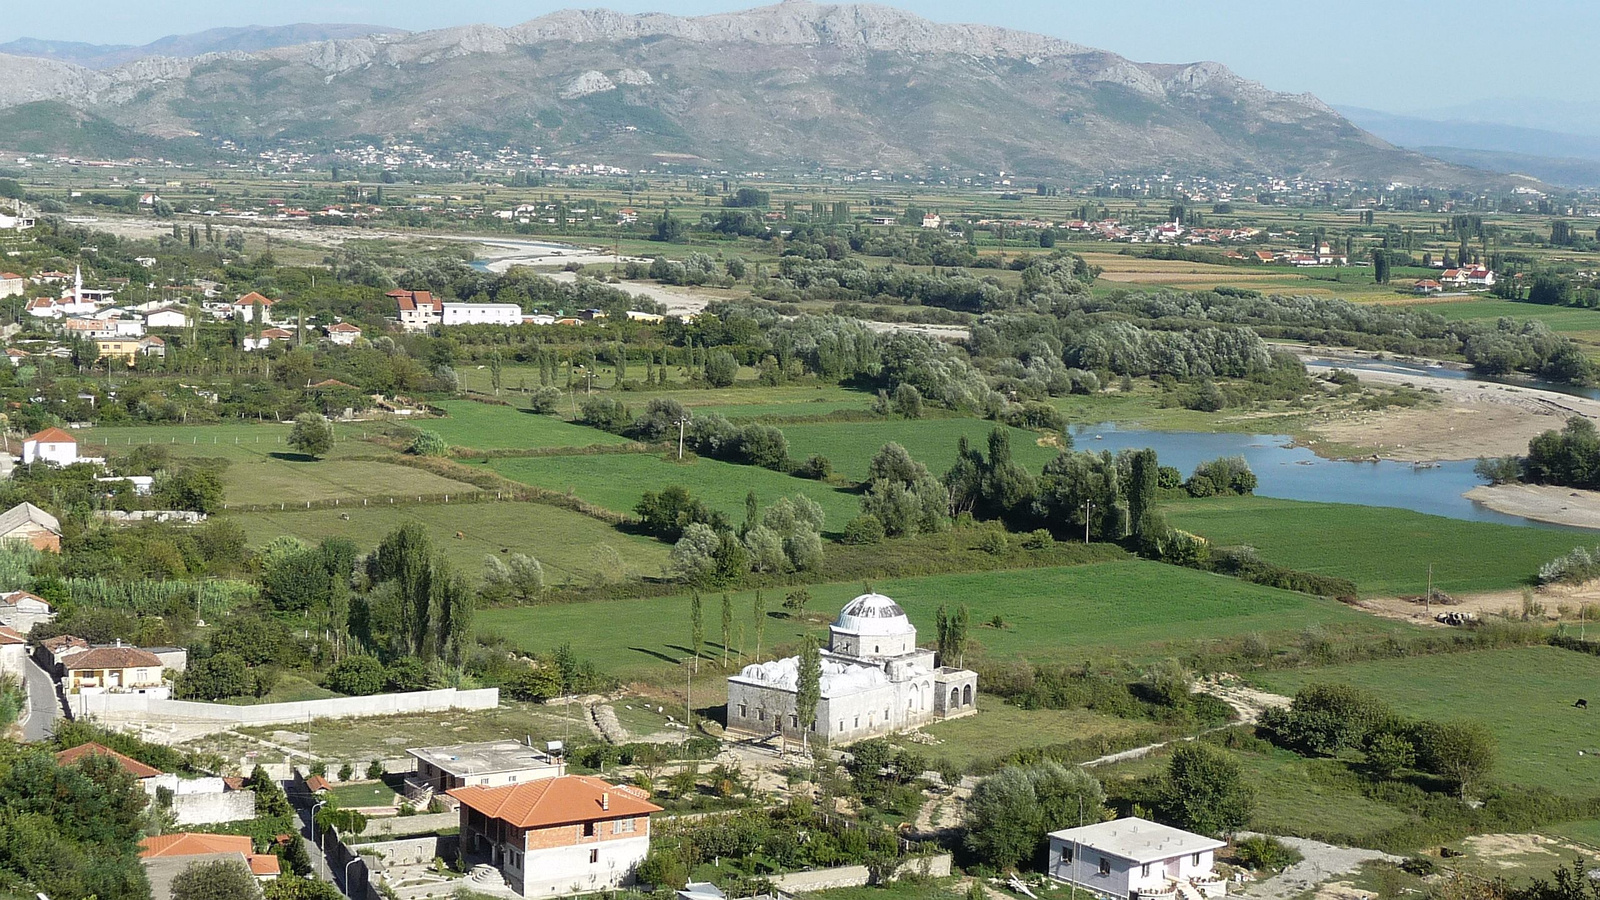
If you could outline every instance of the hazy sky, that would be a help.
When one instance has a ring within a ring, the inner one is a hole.
[[[1519,97],[1558,101],[1587,101],[1594,96],[1595,48],[1600,38],[1600,3],[1593,0],[1349,0],[1339,3],[1268,0],[1008,0],[982,3],[953,0],[888,0],[891,4],[940,21],[982,22],[1042,32],[1152,63],[1217,60],[1277,90],[1313,92],[1329,102],[1405,111],[1455,106],[1482,98]],[[452,0],[297,0],[70,0],[63,4],[10,2],[0,26],[0,42],[22,36],[103,43],[141,44],[165,35],[222,26],[303,22],[358,22],[417,30],[480,22],[508,26],[566,6],[605,6],[629,12],[662,11],[689,15],[755,6],[758,0]]]

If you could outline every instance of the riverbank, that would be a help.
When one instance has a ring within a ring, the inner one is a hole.
[[[1529,440],[1543,432],[1560,428],[1569,417],[1580,416],[1600,420],[1600,401],[1533,387],[1469,380],[1433,361],[1420,361],[1420,365],[1438,366],[1439,375],[1413,370],[1377,371],[1358,367],[1372,362],[1370,357],[1346,356],[1296,348],[1309,372],[1320,374],[1337,369],[1349,370],[1365,383],[1390,387],[1406,385],[1430,392],[1437,402],[1417,407],[1346,414],[1337,419],[1307,423],[1313,450],[1319,441],[1356,448],[1381,458],[1407,462],[1431,462],[1526,454]]]
[[[1580,528],[1600,529],[1600,492],[1582,491],[1560,486],[1517,484],[1477,486],[1465,494],[1467,498],[1496,511],[1537,521]]]

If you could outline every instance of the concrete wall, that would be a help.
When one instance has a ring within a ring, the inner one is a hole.
[[[107,720],[136,720],[146,723],[168,722],[202,724],[211,723],[226,727],[298,723],[320,718],[336,718],[374,716],[459,709],[488,709],[498,706],[498,688],[466,690],[448,689],[247,706],[237,706],[189,701],[153,699],[147,695],[129,694],[72,695],[69,699],[69,711],[74,718],[92,716]]]
[[[871,883],[871,873],[867,866],[845,866],[832,868],[803,871],[776,876],[771,879],[775,887],[786,892],[803,892],[837,888],[862,886]],[[889,880],[894,880],[909,872],[914,872],[932,877],[945,877],[951,874],[952,856],[947,854],[914,858],[901,864]]]
[[[375,865],[381,871],[397,866],[431,864],[435,858],[451,859],[455,857],[457,840],[455,836],[430,835],[422,837],[351,845],[352,849],[363,856],[377,861]]]
[[[255,818],[256,812],[256,798],[252,790],[221,793],[195,793],[174,795],[171,808],[178,825],[183,826],[242,821]]]
[[[418,834],[459,826],[459,812],[445,812],[441,813],[409,816],[397,816],[369,819],[366,827],[358,837],[366,838],[397,834]]]

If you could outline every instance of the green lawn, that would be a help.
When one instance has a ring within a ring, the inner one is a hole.
[[[417,427],[437,432],[451,445],[483,450],[502,449],[538,449],[556,447],[585,447],[593,445],[625,443],[626,439],[598,429],[572,424],[550,415],[537,415],[522,409],[458,399],[439,404],[448,414],[447,418],[420,420],[414,423]]]
[[[754,491],[763,507],[782,497],[803,493],[823,506],[826,515],[825,530],[836,532],[859,513],[859,496],[816,481],[798,478],[754,466],[737,465],[705,458],[689,459],[681,462],[653,454],[611,454],[497,459],[488,463],[496,472],[516,481],[574,495],[607,509],[630,514],[644,492],[679,484],[712,506],[725,512],[735,522],[743,520],[747,492]]]
[[[312,543],[331,536],[349,537],[365,551],[373,548],[382,537],[410,521],[423,524],[437,549],[459,570],[475,578],[482,569],[484,555],[499,554],[502,549],[533,555],[545,566],[547,586],[555,587],[570,581],[584,583],[598,576],[617,578],[617,562],[628,577],[659,576],[670,548],[662,542],[622,532],[593,518],[545,504],[520,502],[484,502],[478,503],[378,506],[238,514],[231,518],[245,528],[249,542],[257,547],[280,535],[290,534]]]
[[[1279,644],[1294,641],[1305,628],[1316,624],[1332,637],[1368,639],[1411,628],[1356,612],[1340,604],[1186,569],[1141,560],[1088,565],[896,579],[872,583],[871,588],[893,597],[904,607],[926,643],[933,639],[935,614],[940,604],[968,603],[972,622],[968,663],[979,658],[1081,663],[1086,660],[1144,662],[1252,633]],[[484,610],[476,617],[481,631],[500,634],[524,649],[544,653],[565,642],[602,669],[625,678],[661,673],[663,663],[674,663],[690,655],[690,598],[682,596]],[[764,651],[795,643],[802,634],[814,634],[826,641],[825,621],[864,588],[860,583],[810,585],[811,612],[824,614],[811,623],[779,615],[783,590],[768,590]],[[753,592],[733,594],[733,648],[754,652]],[[706,595],[707,645],[718,645],[719,594]],[[998,628],[989,624],[997,615],[1004,623]],[[720,656],[708,646],[703,654]]]
[[[1595,697],[1600,677],[1600,658],[1550,647],[1530,647],[1385,660],[1315,669],[1260,673],[1256,680],[1268,688],[1286,695],[1311,682],[1344,682],[1374,690],[1406,715],[1441,720],[1480,720],[1499,736],[1499,762],[1495,776],[1505,782],[1545,787],[1565,795],[1600,795],[1600,755],[1592,713],[1573,708],[1574,699]]]
[[[396,791],[381,780],[344,783],[335,785],[329,792],[337,806],[343,809],[393,806],[397,801]]]
[[[1516,301],[1489,298],[1448,302],[1417,304],[1408,308],[1436,313],[1449,321],[1482,320],[1496,320],[1503,317],[1525,320],[1535,319],[1544,323],[1554,331],[1567,332],[1600,331],[1600,310],[1543,305]]]
[[[1398,509],[1246,497],[1175,502],[1165,507],[1171,525],[1205,536],[1218,546],[1252,545],[1267,561],[1300,570],[1352,579],[1363,595],[1423,594],[1427,589],[1428,567],[1432,563],[1434,586],[1452,594],[1511,588],[1530,583],[1541,564],[1582,544],[1593,543],[1581,534],[1564,530],[1469,522]]]
[[[1148,724],[1079,709],[1065,710],[1023,710],[995,696],[980,693],[977,715],[927,725],[918,730],[938,740],[934,745],[914,743],[899,737],[895,741],[931,759],[949,759],[965,769],[975,763],[998,759],[1025,748],[1064,743],[1083,738],[1125,735],[1147,728]]]
[[[790,425],[782,429],[789,440],[791,458],[802,460],[816,453],[830,458],[836,473],[857,481],[864,479],[871,459],[887,442],[898,442],[938,477],[954,463],[959,438],[965,435],[973,446],[987,451],[987,440],[996,423],[976,419],[960,418]],[[1055,446],[1041,446],[1039,433],[1010,428],[1012,455],[1028,472],[1037,473],[1060,452]]]

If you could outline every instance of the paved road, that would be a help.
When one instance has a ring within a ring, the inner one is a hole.
[[[62,714],[62,709],[54,680],[29,656],[26,663],[24,677],[29,703],[28,716],[23,726],[24,740],[31,742],[47,741],[53,734],[56,722]]]

